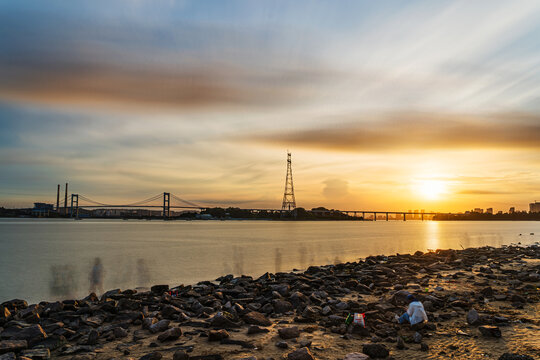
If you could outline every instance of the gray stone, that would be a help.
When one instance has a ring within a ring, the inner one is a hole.
[[[169,328],[170,320],[164,320],[166,319],[162,320],[161,320],[154,324],[149,327],[150,332],[153,333],[161,332],[166,330]]]
[[[471,309],[467,314],[467,323],[471,325],[478,325],[480,322],[480,318],[478,313],[475,309]]]

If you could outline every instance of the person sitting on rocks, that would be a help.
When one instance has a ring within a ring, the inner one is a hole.
[[[400,324],[409,323],[413,325],[429,321],[423,305],[420,301],[419,301],[411,294],[407,296],[407,301],[409,301],[408,309],[401,317],[395,316],[396,321]]]

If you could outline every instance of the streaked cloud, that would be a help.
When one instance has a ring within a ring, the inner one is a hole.
[[[246,136],[243,141],[267,143],[281,147],[293,144],[298,148],[367,152],[385,150],[465,149],[506,148],[540,149],[540,115],[528,114],[498,114],[491,116],[476,116],[441,114],[403,113],[396,114],[373,121],[367,119],[354,122],[338,122],[334,125],[321,128],[253,135]]]

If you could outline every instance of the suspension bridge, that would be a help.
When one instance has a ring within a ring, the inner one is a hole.
[[[79,209],[97,209],[102,208],[111,209],[115,208],[130,209],[144,208],[145,209],[159,208],[164,219],[171,218],[171,209],[202,211],[215,207],[216,206],[206,206],[197,204],[179,197],[169,192],[163,192],[142,200],[130,203],[118,204],[103,203],[92,199],[82,194],[71,194],[68,201],[67,194],[63,202],[57,201],[57,211],[63,210],[64,215],[68,215],[75,218],[79,218]],[[265,211],[272,212],[279,212],[279,209],[253,208],[241,209],[256,212]]]

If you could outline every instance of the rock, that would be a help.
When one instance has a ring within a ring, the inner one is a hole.
[[[156,323],[150,326],[149,329],[151,333],[155,333],[164,331],[168,329],[169,328],[170,320],[161,320]]]
[[[173,360],[187,360],[189,359],[189,355],[183,350],[177,350],[173,355]]]
[[[223,329],[219,329],[221,330],[210,330],[208,334],[208,341],[219,341],[223,339],[228,338],[230,337],[229,333],[225,330]]]
[[[413,341],[418,344],[421,343],[423,337],[422,336],[419,332],[415,332],[413,336]]]
[[[534,360],[534,358],[528,355],[522,355],[507,353],[505,353],[499,357],[498,360]]]
[[[384,344],[375,344],[371,343],[369,344],[364,344],[362,350],[362,352],[372,358],[385,358],[389,356],[389,351]]]
[[[10,352],[2,355],[0,355],[0,360],[16,360],[16,356],[14,352]]]
[[[169,285],[155,285],[151,287],[151,292],[158,295],[161,295],[166,292],[169,291]]]
[[[425,352],[429,351],[429,346],[425,343],[423,342],[419,345],[421,345],[420,350]]]
[[[147,354],[139,358],[139,360],[159,360],[162,358],[162,354],[158,352],[154,352]]]
[[[405,343],[402,337],[401,336],[397,336],[396,345],[397,349],[402,350],[406,348]]]
[[[240,323],[238,323],[234,321],[230,318],[232,316],[226,316],[225,313],[219,312],[211,319],[210,324],[210,326],[217,328],[233,328],[240,327]]]
[[[282,314],[293,310],[293,305],[289,302],[284,300],[276,299],[277,300],[273,300],[273,302],[274,312],[278,314]]]
[[[32,349],[24,350],[19,354],[22,356],[28,357],[28,358],[41,360],[42,359],[49,359],[50,357],[50,353],[49,349],[45,348],[35,348],[37,349]]]
[[[71,360],[94,360],[97,355],[96,353],[92,352],[91,353],[74,355],[75,356],[71,357]]]
[[[489,286],[480,290],[480,292],[484,297],[488,298],[493,297],[494,293],[493,289]]]
[[[277,347],[283,349],[287,349],[289,346],[287,342],[285,341],[279,341],[274,345]]]
[[[502,336],[500,329],[496,326],[487,325],[483,325],[478,328],[482,335],[492,337],[496,337],[498,338]]]
[[[128,334],[127,330],[121,327],[115,327],[113,330],[113,334],[116,339],[124,338],[128,336]]]
[[[2,303],[0,306],[2,306],[8,308],[11,312],[15,312],[19,310],[24,309],[28,307],[28,303],[24,300],[18,299],[14,299]]]
[[[144,318],[142,322],[142,328],[144,329],[148,329],[154,324],[158,322],[158,319],[154,317],[147,317],[149,318]]]
[[[282,328],[278,329],[278,331],[280,338],[287,340],[288,339],[296,338],[300,336],[300,331],[298,327],[284,327],[286,328]]]
[[[0,354],[2,354],[12,352],[18,352],[21,350],[25,349],[29,346],[28,345],[26,340],[4,340],[0,341]]]
[[[91,330],[89,334],[88,333],[88,338],[86,342],[87,345],[93,345],[97,344],[97,343],[99,336],[98,332],[95,330]]]
[[[368,360],[371,358],[367,355],[362,353],[358,353],[357,352],[353,353],[346,354],[343,360]]]
[[[168,319],[172,319],[176,318],[178,314],[182,313],[181,309],[171,305],[165,305],[161,311],[161,315],[165,318]]]
[[[30,347],[36,343],[46,338],[47,335],[40,325],[32,325],[32,326],[24,328],[19,331],[13,336],[12,335],[11,340],[26,340]]]
[[[313,356],[308,348],[304,347],[303,347],[292,352],[287,355],[287,359],[290,360],[315,360],[314,356]]]
[[[251,311],[243,316],[243,319],[247,324],[264,326],[268,326],[272,325],[272,322],[266,317],[261,313],[255,311]]]
[[[182,330],[178,327],[174,327],[165,331],[159,335],[157,339],[162,342],[168,341],[172,341],[178,339],[182,334]]]
[[[268,329],[254,325],[250,325],[248,328],[247,335],[263,333],[268,333],[269,331]]]
[[[475,309],[471,309],[467,314],[467,323],[471,325],[478,325],[480,322],[480,318],[478,313]]]

